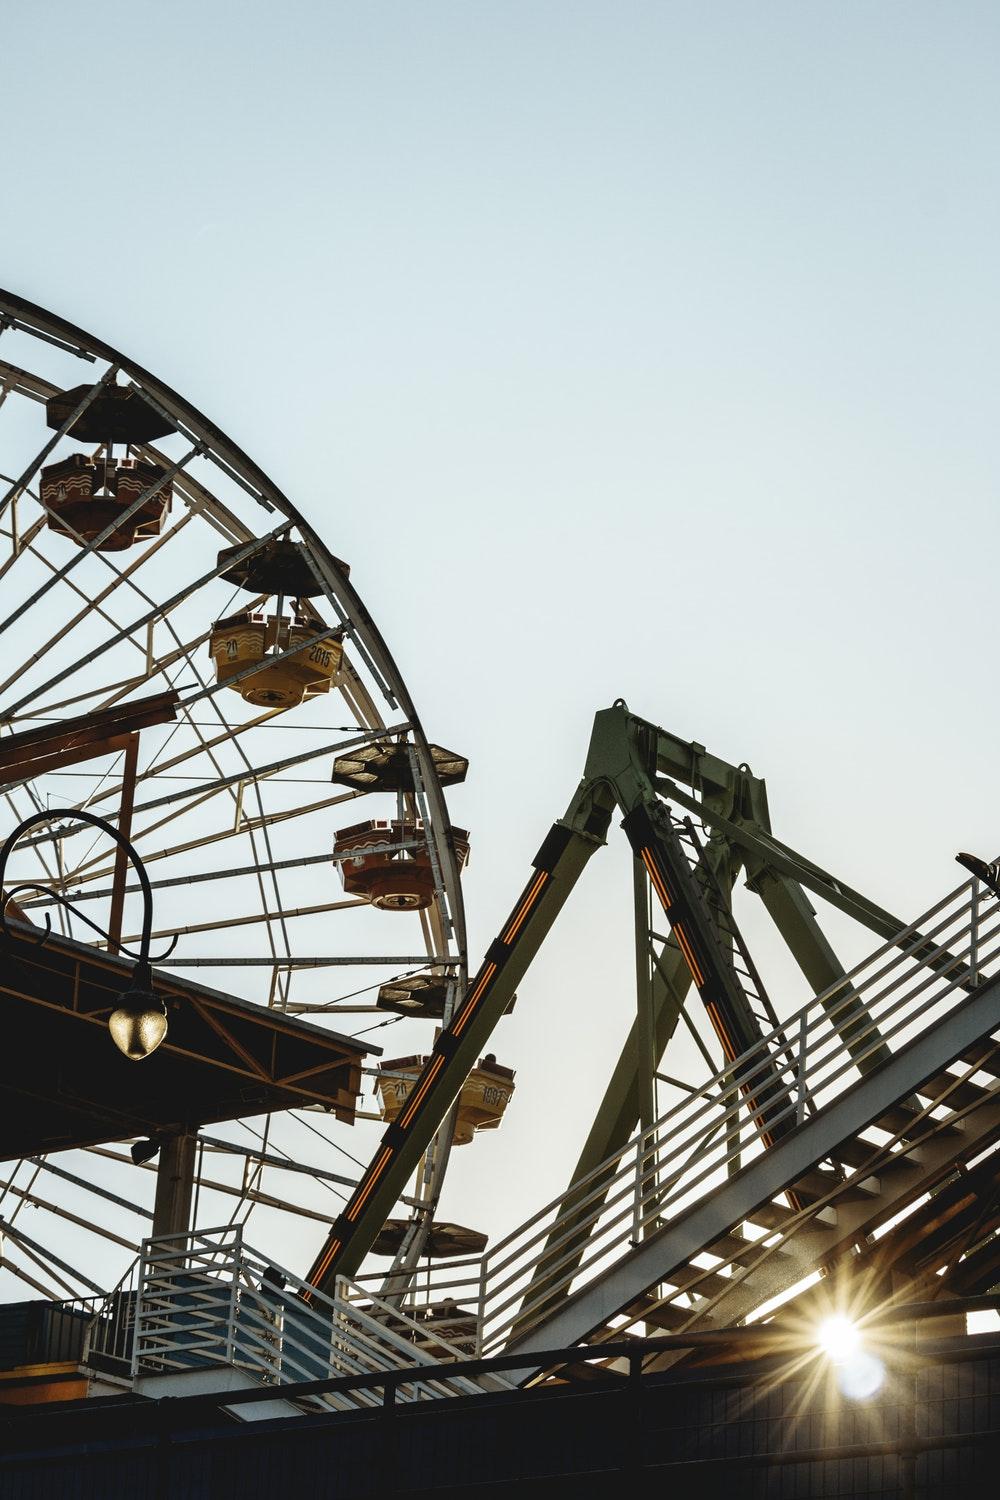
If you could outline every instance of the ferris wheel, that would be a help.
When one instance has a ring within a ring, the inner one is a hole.
[[[465,778],[465,758],[428,740],[403,679],[344,562],[246,454],[174,391],[112,348],[38,307],[0,291],[0,836],[32,820],[10,855],[7,915],[111,952],[132,953],[141,928],[140,891],[123,874],[114,845],[73,809],[106,818],[128,837],[147,871],[153,896],[152,955],[158,969],[370,1044],[391,1036],[393,1052],[419,1054],[467,981],[461,878],[469,835],[451,825],[443,789]],[[58,1298],[113,1285],[149,1228],[154,1149],[124,1138],[0,1165],[0,1298],[22,1298],[27,1287]],[[288,1264],[306,1264],[349,1193],[379,1133],[377,1077],[369,1077],[355,1129],[314,1108],[261,1116],[248,1095],[246,1116],[198,1140],[194,1180],[196,1215],[203,1224],[253,1220],[254,1241]],[[445,1129],[428,1155],[408,1207],[423,1233],[440,1189],[451,1136]],[[411,1259],[420,1235],[400,1233]]]

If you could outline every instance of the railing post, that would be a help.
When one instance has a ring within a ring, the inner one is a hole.
[[[226,1362],[231,1365],[235,1365],[236,1343],[236,1329],[238,1313],[239,1274],[242,1260],[242,1226],[238,1224],[233,1244],[233,1254],[230,1271],[230,1289],[226,1344]]]
[[[142,1241],[137,1266],[133,1320],[132,1352],[130,1366],[130,1374],[133,1382],[137,1376],[139,1367],[140,1339],[142,1307],[146,1278],[146,1247],[149,1241]]]
[[[636,1150],[634,1180],[631,1245],[636,1248],[641,1243],[643,1236],[642,1192],[645,1167],[645,1147],[647,1132],[641,1130],[636,1143]]]
[[[488,1269],[488,1256],[484,1254],[480,1263],[478,1300],[477,1304],[475,1349],[477,1358],[482,1358],[486,1309],[486,1296]]]
[[[977,984],[979,979],[978,958],[979,934],[979,914],[980,896],[979,881],[974,877],[971,883],[971,911],[970,934],[969,965],[970,978],[973,984]]]
[[[804,1008],[800,1015],[797,1064],[796,1124],[801,1125],[805,1120],[807,1090],[806,1079],[806,1060],[808,1040],[807,1033],[807,1009]]]

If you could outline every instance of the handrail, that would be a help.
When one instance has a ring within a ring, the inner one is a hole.
[[[503,1354],[421,1367],[420,1375],[429,1379],[463,1377],[474,1383],[483,1375],[540,1369],[549,1370],[590,1360],[628,1362],[632,1376],[663,1375],[662,1369],[645,1369],[644,1362],[651,1356],[699,1347],[738,1348],[743,1341],[757,1349],[773,1344],[776,1353],[793,1354],[797,1368],[810,1345],[801,1331],[777,1323],[766,1326],[755,1325],[745,1328],[709,1329],[596,1343],[581,1343],[535,1351],[530,1356]],[[1000,1294],[991,1293],[965,1298],[950,1298],[880,1308],[860,1323],[866,1336],[882,1330],[979,1311],[1000,1311]],[[396,1391],[414,1372],[399,1367],[389,1370],[303,1382],[289,1387],[282,1393],[293,1401],[379,1389],[384,1393],[379,1409],[392,1410]],[[273,1389],[251,1387],[237,1391],[230,1390],[169,1397],[170,1412],[178,1418],[215,1408],[252,1405],[275,1400]],[[52,1423],[63,1415],[58,1408],[43,1404],[12,1408],[7,1421]],[[983,1347],[990,1334],[968,1335],[971,1355]],[[933,1346],[921,1346],[921,1358],[930,1361],[936,1356]],[[113,1408],[127,1414],[132,1406],[126,1400]],[[941,1358],[956,1358],[951,1346]],[[488,1394],[482,1385],[477,1386],[479,1394]]]
[[[519,1333],[543,1323],[549,1309],[623,1256],[648,1230],[652,1216],[658,1224],[698,1203],[732,1169],[764,1151],[759,1125],[765,1091],[788,1085],[788,1096],[768,1105],[768,1129],[791,1130],[801,1121],[802,1102],[808,1097],[820,1106],[874,1065],[886,1046],[896,1050],[945,1013],[959,989],[971,991],[1000,973],[1000,904],[983,896],[977,880],[967,880],[768,1033],[756,1045],[718,1072],[700,1093],[680,1101],[557,1198],[550,1201],[485,1253],[480,1272],[478,1349],[484,1353],[499,1347],[515,1325]],[[428,1297],[455,1276],[459,1263],[439,1262],[427,1280]],[[723,1141],[700,1151],[708,1127],[727,1128]],[[759,1241],[762,1252],[779,1239],[773,1231]],[[721,1112],[713,1090],[728,1099]]]
[[[301,1297],[307,1285],[291,1272],[273,1264],[245,1243],[239,1225],[154,1238],[143,1242],[132,1369],[136,1376],[222,1363],[241,1369],[271,1389],[317,1378],[403,1370],[409,1372],[400,1384],[401,1400],[419,1400],[464,1394],[478,1389],[459,1377],[425,1377],[424,1368],[436,1364],[440,1355],[459,1361],[465,1352],[366,1291],[341,1278],[333,1298],[310,1287],[310,1302]]]

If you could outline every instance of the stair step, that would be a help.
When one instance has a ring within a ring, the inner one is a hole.
[[[619,1381],[623,1378],[623,1372],[614,1368],[611,1362],[578,1362],[561,1366],[557,1376],[552,1379],[552,1384],[570,1383],[579,1384],[588,1384],[599,1382],[606,1384],[609,1379]],[[617,1335],[619,1339],[624,1335]]]
[[[706,1247],[708,1253],[728,1263],[743,1265],[752,1264],[764,1251],[763,1241],[747,1239],[732,1233],[727,1233]],[[781,1250],[770,1250],[770,1254],[782,1255]]]
[[[768,1229],[780,1229],[794,1216],[795,1212],[792,1208],[772,1202],[766,1202],[755,1209],[747,1217],[749,1222]]]
[[[873,1124],[878,1128],[906,1140],[917,1140],[927,1136],[931,1131],[939,1139],[951,1136],[958,1138],[962,1133],[960,1126],[944,1124],[924,1116],[918,1119],[912,1110],[902,1106],[896,1106],[882,1113]]]
[[[681,1328],[691,1317],[693,1309],[680,1307],[672,1303],[658,1299],[649,1294],[629,1306],[625,1311],[628,1317],[634,1321],[642,1321],[668,1332],[674,1332]]]
[[[795,1185],[793,1191],[800,1196],[819,1199],[833,1192],[836,1198],[846,1201],[855,1201],[861,1198],[877,1197],[881,1191],[879,1179],[883,1174],[880,1166],[877,1173],[867,1175],[857,1174],[842,1180],[831,1173],[815,1170],[804,1175]]]
[[[903,1175],[910,1174],[919,1168],[921,1157],[919,1150],[915,1152],[893,1154],[881,1162],[874,1176],[880,1182],[885,1182]]]
[[[933,1077],[919,1087],[918,1092],[922,1097],[932,1101],[947,1093],[947,1098],[943,1101],[947,1107],[956,1110],[976,1106],[989,1096],[990,1091],[968,1081],[959,1081],[949,1071],[945,1070]]]
[[[770,1230],[781,1229],[798,1213],[796,1209],[769,1201],[760,1205],[746,1215],[746,1221]],[[837,1217],[835,1208],[829,1205],[813,1213],[813,1221],[831,1227],[836,1225]]]
[[[842,1179],[834,1172],[818,1168],[814,1168],[800,1176],[789,1190],[804,1202],[825,1197],[830,1193],[837,1190]]]
[[[732,1288],[731,1279],[716,1272],[688,1264],[670,1272],[665,1280],[682,1292],[695,1283],[694,1294],[701,1297],[709,1297]]]
[[[1000,1045],[987,1036],[962,1052],[957,1060],[967,1067],[974,1067],[1000,1080]]]
[[[841,1143],[831,1154],[832,1158],[843,1165],[855,1168],[860,1167],[867,1163],[879,1149],[878,1145],[859,1136],[854,1136]]]

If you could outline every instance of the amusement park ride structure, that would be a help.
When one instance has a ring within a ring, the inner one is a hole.
[[[74,1099],[78,1124],[61,1135],[62,1160],[47,1160],[44,1129],[29,1160],[14,1161],[5,1176],[3,1276],[57,1297],[114,1283],[123,1268],[120,1249],[137,1244],[146,1212],[129,1186],[137,1169],[187,1181],[177,1201],[222,1220],[254,1215],[263,1238],[281,1246],[331,1217],[330,1203],[357,1174],[357,1147],[346,1146],[357,1111],[357,1079],[348,1103],[297,1079],[296,1113],[272,1114],[274,1063],[219,1017],[220,994],[264,1010],[271,1033],[303,1038],[362,1016],[362,1030],[397,1023],[419,1044],[465,982],[465,929],[459,871],[469,846],[452,832],[442,788],[465,778],[465,758],[429,743],[397,666],[342,563],[252,461],[178,394],[104,344],[39,308],[0,293],[0,385],[3,669],[0,673],[0,791],[11,828],[30,814],[37,823],[12,851],[8,880],[24,890],[7,915],[37,925],[51,911],[60,931],[44,944],[10,943],[4,989],[15,999],[22,963],[117,966],[112,954],[133,944],[138,886],[72,809],[112,816],[149,872],[158,924],[153,943],[177,945],[157,966],[157,990],[198,991],[200,1037],[187,1039],[188,1056],[243,1080],[222,1112],[201,1113],[208,1090],[165,1077],[158,1107],[146,1112],[115,1107],[152,1089],[153,1075],[176,1065],[177,1013],[162,1051],[143,1065],[145,1081],[72,1068],[77,1045],[91,1049],[73,989],[55,1053],[42,1053],[31,1086],[39,1120]],[[415,1223],[408,1255],[426,1234],[449,1148],[442,1133],[406,1210]],[[107,904],[106,937],[69,955],[94,903]],[[133,1136],[160,1143],[159,1168],[113,1146]],[[209,1118],[247,1121],[209,1148],[195,1133]],[[11,1076],[8,1119],[24,1118],[25,1080]],[[355,1069],[380,1051],[338,1033]],[[378,815],[361,824],[342,811],[367,796]],[[107,994],[89,1017],[104,1027]],[[314,1068],[330,1064],[320,1035]],[[33,994],[33,1004],[52,1009],[52,994]]]
[[[465,777],[466,760],[429,742],[388,650],[340,561],[250,460],[176,394],[113,351],[44,312],[0,293],[0,328],[19,356],[96,365],[90,385],[0,361],[2,399],[20,405],[13,441],[25,451],[2,480],[4,619],[18,665],[0,685],[0,789],[12,824],[24,822],[0,986],[19,1018],[27,1061],[8,1053],[1,1085],[21,1115],[7,1142],[5,1267],[48,1297],[105,1296],[88,1314],[88,1347],[107,1354],[128,1306],[131,1378],[189,1365],[196,1349],[284,1382],[467,1353],[523,1352],[526,1382],[552,1374],[533,1352],[664,1332],[670,1360],[697,1356],[697,1338],[815,1306],[838,1287],[860,1314],[890,1298],[987,1293],[1000,1277],[1000,901],[976,874],[914,923],[895,916],[774,836],[763,780],[615,704],[597,714],[582,781],[535,854],[529,879],[474,975],[467,976],[461,882],[470,836],[450,823],[443,789]],[[501,1123],[515,1075],[486,1049],[566,901],[618,822],[631,852],[636,1014],[565,1191],[498,1243],[437,1217],[450,1149]],[[127,866],[82,846],[83,814],[99,807],[135,845],[168,917],[152,938],[177,944],[152,977],[169,1026],[156,1055],[133,1064],[113,1053],[104,1025],[130,969]],[[768,988],[733,907],[741,880],[761,905],[813,997],[795,1013]],[[160,1150],[152,1236],[122,1283],[120,1252],[140,1244],[99,1217],[128,1208],[127,1176]],[[24,1204],[117,1248],[110,1275],[23,1230]],[[412,1051],[370,1067],[365,1043],[327,1025],[360,1012],[406,1028]],[[346,1146],[362,1076],[375,1079],[384,1129],[365,1168]],[[845,967],[816,916],[816,898],[877,940],[864,962]],[[289,1270],[292,1222],[325,1230],[308,1272]],[[386,798],[371,817],[327,830],[328,809],[365,795]],[[222,1342],[190,1345],[193,1275]],[[75,919],[96,898],[110,903],[103,940],[81,942]],[[257,1118],[254,1143],[205,1135],[204,1125]],[[682,1032],[702,1063],[685,1078],[666,1068]],[[263,1172],[316,1189],[306,1203],[262,1188]],[[237,1180],[210,1175],[205,1151],[246,1163]],[[290,1121],[323,1138],[324,1159],[312,1166]],[[320,896],[319,871],[339,867],[345,900]],[[207,921],[186,922],[183,901],[201,891]],[[72,765],[87,789],[74,803],[61,779]],[[301,797],[303,771],[326,782],[329,794]],[[419,935],[407,945],[380,940],[400,922]],[[54,910],[62,930],[46,938],[36,924]],[[346,993],[330,996],[328,978],[347,969]],[[41,1197],[39,1180],[64,1186],[58,1203]],[[252,1252],[243,1233],[251,1213],[261,1232]],[[37,448],[41,417],[55,434]]]

